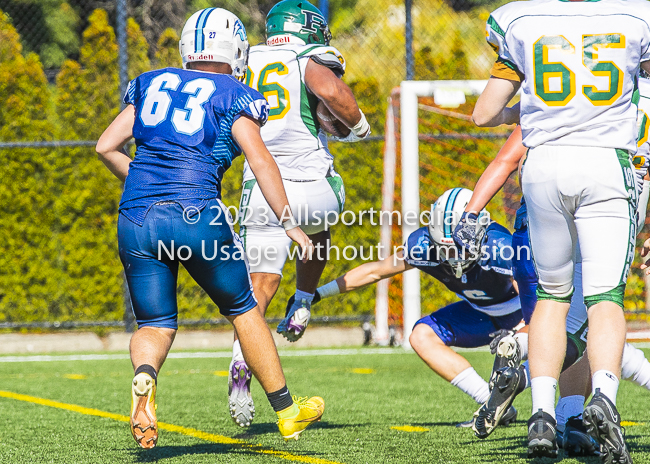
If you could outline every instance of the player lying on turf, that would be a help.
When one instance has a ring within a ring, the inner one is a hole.
[[[278,166],[291,208],[301,227],[313,242],[327,249],[330,238],[329,226],[343,210],[345,195],[342,179],[334,169],[332,156],[328,150],[326,134],[319,127],[316,111],[324,105],[349,128],[346,141],[359,140],[369,135],[370,128],[350,89],[340,78],[345,71],[345,61],[336,48],[329,46],[331,35],[325,18],[317,8],[305,0],[283,0],[271,9],[266,20],[267,44],[251,47],[246,83],[263,93],[270,103],[269,121],[261,130],[261,136]],[[264,315],[279,286],[291,242],[278,218],[274,214],[261,191],[257,177],[247,161],[244,167],[243,185],[240,207],[240,233],[249,257],[252,282],[259,309]],[[301,337],[310,319],[310,306],[327,258],[317,253],[313,260],[296,262],[296,298],[277,330],[291,342]],[[250,425],[254,416],[254,406],[250,391],[251,372],[243,358],[239,342],[235,340],[229,374],[229,404],[231,416],[241,427]]]
[[[522,145],[521,130],[519,125],[478,181],[472,197],[454,233],[454,238],[459,246],[465,246],[477,231],[475,226],[477,215],[503,186],[510,175],[515,172],[525,156],[526,148]],[[581,421],[576,419],[582,413],[589,370],[584,357],[579,366],[571,367],[560,376],[561,398],[556,408],[557,426],[560,443],[571,455],[592,454],[597,448],[586,433]],[[518,368],[511,366],[493,373],[494,383],[500,387],[492,390],[490,398],[477,412],[475,430],[478,437],[485,438],[494,430],[503,412],[509,408],[515,396],[530,385],[529,376],[525,371],[525,366]],[[582,285],[581,264],[577,262],[574,282],[576,287],[567,318],[567,350],[563,370],[571,366],[585,349],[587,312],[582,297]],[[528,324],[536,303],[537,276],[531,259],[513,259],[513,273],[519,289],[524,319]],[[638,214],[639,228],[644,222],[648,196],[647,166],[648,160],[647,125],[643,116],[639,120],[639,150],[635,159],[636,189],[641,191]],[[647,388],[650,377],[650,367],[641,351],[626,343],[623,358],[622,378],[629,379]],[[496,338],[493,345],[497,353],[509,353],[513,357],[525,359],[527,351],[527,337],[517,333],[514,337],[503,337],[500,344]],[[526,211],[524,201],[517,214],[513,239],[513,247],[529,247]],[[641,79],[639,83],[642,94],[650,94],[647,80]],[[641,108],[648,104],[648,99],[642,97]],[[495,360],[495,369],[501,366]],[[565,431],[567,419],[569,424]]]
[[[415,268],[419,269],[436,279],[457,295],[462,300],[437,310],[418,321],[415,326],[409,340],[414,350],[432,370],[480,404],[488,399],[489,387],[465,358],[450,347],[478,347],[490,344],[490,333],[502,329],[510,330],[521,322],[522,316],[516,288],[513,284],[510,260],[504,258],[503,250],[511,246],[511,235],[507,230],[495,222],[490,223],[482,243],[489,251],[488,255],[458,259],[451,234],[471,195],[471,190],[455,188],[444,193],[434,204],[432,222],[412,233],[406,240],[403,250],[384,260],[362,264],[317,290],[318,300],[349,292]],[[516,412],[513,407],[502,419],[502,423],[510,423],[516,419]]]
[[[317,397],[298,402],[289,394],[274,342],[252,292],[245,256],[238,237],[228,223],[227,210],[221,201],[221,179],[235,157],[244,152],[252,170],[259,175],[261,189],[274,212],[290,211],[277,166],[263,144],[259,131],[268,117],[268,104],[261,94],[240,82],[246,72],[248,44],[244,27],[235,15],[225,9],[209,8],[193,13],[183,28],[180,46],[184,69],[168,68],[145,73],[130,82],[124,100],[127,106],[101,136],[96,148],[103,162],[125,185],[119,209],[118,231],[119,251],[128,284],[138,328],[131,339],[130,352],[135,374],[132,385],[131,431],[138,444],[145,449],[155,447],[158,437],[155,400],[157,378],[177,331],[176,279],[180,261],[237,330],[246,362],[260,382],[277,414],[280,433],[286,439],[297,438],[309,424],[320,419],[324,409],[323,399]],[[306,234],[293,221],[285,228],[288,236],[309,254],[314,250]],[[136,155],[133,161],[121,151],[133,136],[136,142]]]

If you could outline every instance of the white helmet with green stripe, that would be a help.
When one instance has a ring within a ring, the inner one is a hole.
[[[245,77],[248,59],[249,45],[245,28],[237,16],[229,11],[221,8],[206,8],[196,12],[188,19],[183,29],[179,43],[179,49],[185,69],[189,62],[203,61],[225,63],[230,65],[232,69],[232,75],[241,80]]]
[[[458,224],[463,213],[473,194],[471,190],[464,188],[453,188],[443,193],[432,207],[431,216],[431,220],[428,226],[428,230],[432,240],[439,247],[447,247],[453,250],[456,247],[454,241],[452,234]],[[467,269],[476,260],[477,256],[471,258],[467,254],[466,259],[462,259],[462,251],[459,251],[455,258],[450,258],[454,254],[448,253],[449,259],[447,259],[453,267],[458,267],[463,270]]]

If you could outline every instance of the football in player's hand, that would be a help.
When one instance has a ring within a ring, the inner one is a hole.
[[[316,110],[317,118],[323,130],[328,133],[336,137],[343,138],[347,137],[350,133],[350,129],[342,122],[335,117],[321,100],[319,101]]]

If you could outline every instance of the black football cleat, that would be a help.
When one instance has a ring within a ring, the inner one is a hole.
[[[514,337],[514,331],[502,330],[489,335],[494,337],[490,345],[491,353],[495,354],[495,358],[489,383],[491,391],[496,377],[496,372],[505,367],[510,367],[517,368],[521,362],[521,350],[518,342]]]
[[[572,416],[567,420],[564,432],[560,436],[561,441],[560,445],[570,457],[585,456],[599,456],[599,444],[588,434],[580,416]]]
[[[528,420],[528,458],[543,457],[556,458],[558,454],[558,446],[556,438],[556,420],[550,415],[540,409]]]
[[[632,460],[624,439],[624,433],[620,423],[620,415],[615,406],[604,394],[600,393],[600,389],[596,389],[596,391],[586,408],[583,414],[583,423],[587,431],[600,445],[600,450],[601,462],[608,464],[631,464]]]
[[[507,426],[516,422],[518,414],[517,410],[511,406],[506,412],[501,419],[499,425],[503,426]],[[469,428],[473,427],[475,418],[474,416],[470,420],[456,424],[456,428]]]
[[[526,382],[525,380],[526,374],[522,365],[518,368],[510,367],[503,368],[496,372],[490,396],[474,415],[474,420],[473,429],[477,437],[483,439],[488,437],[498,425],[501,425],[502,419],[509,410],[516,396],[524,390]]]

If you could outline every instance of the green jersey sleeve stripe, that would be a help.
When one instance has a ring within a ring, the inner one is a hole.
[[[299,54],[298,53],[298,57],[304,56],[306,54],[317,48],[321,47],[321,45],[317,45],[315,46],[310,48]]]
[[[503,37],[505,37],[505,33],[504,32],[493,17],[494,16],[490,16],[487,21],[488,26],[495,32]]]

